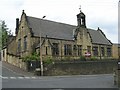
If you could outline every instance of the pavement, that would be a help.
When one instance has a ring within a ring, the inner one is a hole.
[[[9,71],[20,76],[35,76],[34,73],[28,72],[20,68],[10,64],[4,61],[3,60],[2,65],[3,69],[7,69],[7,71]],[[6,70],[2,70],[2,76],[6,75],[5,74],[4,75],[5,71]]]

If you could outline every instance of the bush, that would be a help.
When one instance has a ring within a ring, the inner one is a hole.
[[[69,56],[67,56],[63,58],[59,61],[70,61],[71,59],[71,57]]]
[[[43,62],[45,63],[43,64],[51,64],[53,61],[51,57],[47,57]]]
[[[95,57],[91,57],[90,60],[99,60]]]
[[[71,56],[68,56],[64,58],[66,59],[64,60],[68,60],[67,61],[72,59],[69,57]]]
[[[82,61],[86,61],[86,60],[85,56],[81,56],[80,59]]]
[[[38,60],[40,60],[40,56],[36,53],[31,54],[33,55],[29,55],[25,57],[22,57],[22,60],[25,61]]]

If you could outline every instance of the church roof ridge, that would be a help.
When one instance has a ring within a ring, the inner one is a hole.
[[[45,19],[40,18],[31,16],[26,16],[28,17],[38,19],[45,21],[52,22],[56,23],[61,24],[72,26],[77,27],[77,25],[74,25],[70,24],[57,21],[56,21]]]

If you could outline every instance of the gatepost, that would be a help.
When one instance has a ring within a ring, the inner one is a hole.
[[[120,87],[120,61],[118,61],[118,70],[117,74],[118,73],[117,75],[118,79],[117,77],[118,85],[119,89]]]

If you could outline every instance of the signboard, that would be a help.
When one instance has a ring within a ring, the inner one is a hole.
[[[88,57],[92,56],[91,55],[91,53],[89,52],[85,52],[85,56]]]

